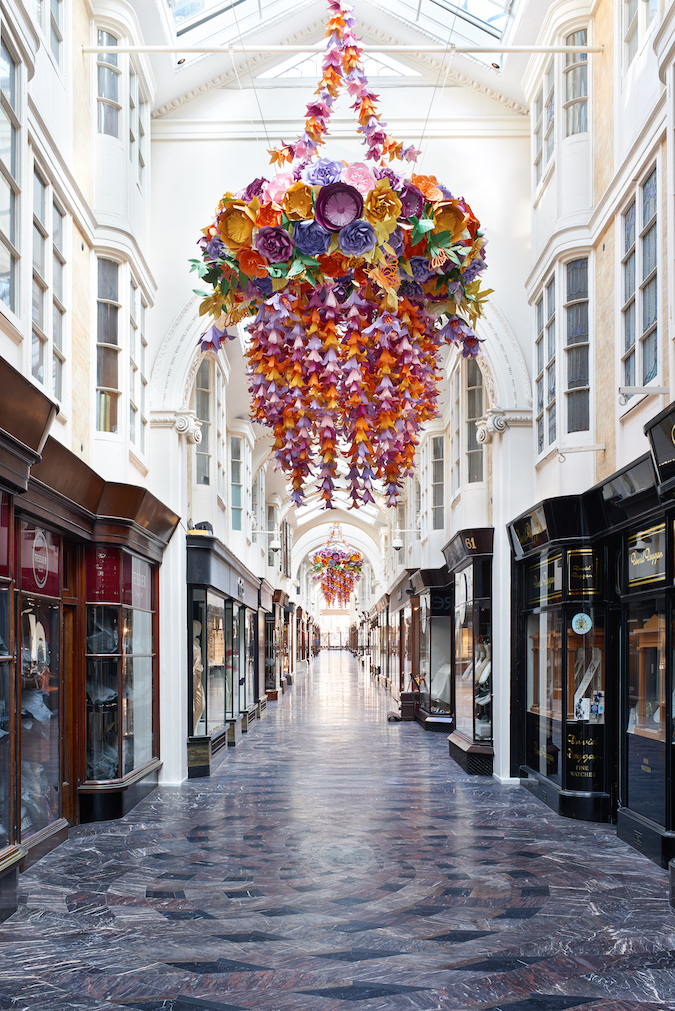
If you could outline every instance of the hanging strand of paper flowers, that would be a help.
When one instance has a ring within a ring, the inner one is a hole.
[[[314,579],[320,581],[323,594],[329,607],[333,606],[336,601],[342,607],[347,605],[355,584],[360,578],[363,565],[363,557],[359,551],[348,546],[344,538],[339,524],[334,524],[325,546],[311,556],[312,567],[311,574]]]
[[[480,275],[485,267],[485,241],[471,208],[432,176],[408,175],[404,166],[420,153],[390,138],[365,75],[351,6],[343,0],[328,0],[327,50],[316,96],[307,107],[305,129],[297,142],[270,151],[273,164],[290,167],[270,181],[259,177],[237,194],[226,192],[200,241],[202,259],[191,262],[212,292],[204,293],[200,314],[210,314],[216,323],[200,340],[202,351],[216,351],[233,334],[224,329],[251,315],[247,353],[253,419],[272,430],[276,463],[290,478],[293,503],[301,505],[308,482],[317,481],[326,508],[332,508],[340,454],[348,461],[347,483],[353,506],[373,501],[374,481],[383,482],[388,507],[396,504],[401,479],[411,474],[421,426],[437,415],[439,349],[444,342],[458,346],[464,357],[477,356],[480,343],[473,330],[490,290],[480,290]],[[348,164],[316,155],[325,140],[334,103],[342,86],[352,95],[368,162]],[[401,162],[396,170],[384,160]]]

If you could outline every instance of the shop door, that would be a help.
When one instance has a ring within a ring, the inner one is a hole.
[[[81,725],[78,712],[76,685],[76,607],[71,605],[63,605],[63,647],[62,658],[63,680],[63,705],[64,731],[62,737],[62,771],[63,777],[61,785],[62,815],[72,825],[78,822],[78,778],[77,765],[78,735]]]

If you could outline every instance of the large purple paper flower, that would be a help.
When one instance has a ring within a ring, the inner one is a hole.
[[[341,181],[322,187],[317,196],[315,203],[315,217],[317,222],[328,231],[335,232],[360,218],[364,204],[363,197],[356,188]]]
[[[362,219],[357,219],[344,227],[340,230],[338,240],[341,251],[347,256],[361,256],[373,250],[377,243],[377,237],[373,226],[368,222]]]
[[[396,228],[390,235],[388,241],[393,250],[395,255],[399,257],[404,253],[404,238],[401,228]]]
[[[341,161],[333,161],[327,158],[321,158],[314,162],[308,165],[302,172],[302,180],[311,185],[317,185],[326,186],[339,180],[344,166]]]
[[[409,260],[413,280],[422,283],[426,282],[430,277],[432,272],[429,266],[429,260],[425,257],[419,256],[417,257],[413,257]]]
[[[478,258],[473,260],[463,272],[461,275],[463,281],[467,285],[474,281],[479,274],[485,269],[486,265],[484,261]]]
[[[256,197],[262,198],[263,190],[268,181],[267,179],[260,177],[253,180],[241,193],[241,199],[246,203],[248,203]]]
[[[397,174],[389,165],[385,166],[375,166],[373,170],[376,180],[386,179],[389,181],[390,185],[393,190],[401,190],[404,185],[403,177]]]
[[[294,249],[293,244],[286,230],[280,226],[265,226],[260,228],[254,240],[255,247],[260,254],[266,258],[269,263],[279,263],[292,258]]]
[[[271,277],[265,278],[256,278],[253,282],[254,285],[261,294],[268,296],[273,293],[273,285]]]
[[[424,297],[424,293],[421,284],[415,281],[405,280],[400,283],[399,292],[401,296],[411,299],[421,299]]]
[[[214,237],[207,243],[206,250],[207,254],[210,260],[214,261],[223,257],[227,252],[222,241],[218,237]]]
[[[327,253],[332,237],[330,232],[325,229],[315,220],[302,220],[294,223],[293,240],[296,248],[303,254],[309,256],[316,256]]]
[[[420,190],[415,186],[411,184],[406,184],[398,195],[402,205],[402,210],[400,219],[407,219],[413,216],[420,218],[424,208],[424,196]]]

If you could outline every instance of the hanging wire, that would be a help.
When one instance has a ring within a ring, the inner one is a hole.
[[[248,71],[257,106],[259,111],[260,118],[268,145],[268,150],[272,145],[269,135],[258,92],[256,88],[252,72],[250,66]],[[233,5],[232,11],[239,36],[239,41],[245,56],[249,56],[244,45],[243,36],[237,16],[235,7]],[[241,90],[243,90],[237,69],[234,60],[234,54],[232,54],[233,67]],[[256,131],[256,139],[260,142]]]
[[[431,115],[432,108],[435,100],[444,63],[448,55],[451,39],[455,28],[457,17],[457,9],[455,9],[453,21],[449,31],[444,54],[441,59],[441,64],[439,69],[424,123],[419,143],[419,148],[422,149],[422,145],[423,141]],[[445,73],[442,90],[444,90],[449,72],[450,68],[450,60],[445,69]],[[425,157],[425,152],[421,150],[420,165],[420,171]]]

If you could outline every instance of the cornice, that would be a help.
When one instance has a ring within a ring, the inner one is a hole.
[[[242,75],[251,74],[277,62],[278,57],[270,54],[254,54],[230,71],[220,74],[196,88],[192,89],[152,111],[152,120],[161,119],[212,90],[237,84]],[[442,60],[423,54],[410,58],[410,62],[418,65],[438,76],[442,70],[445,82],[458,86],[469,88],[496,102],[504,108],[520,116],[529,116],[529,111],[515,101],[451,68],[445,73]],[[282,40],[282,45],[300,45],[317,36],[321,37],[325,26],[323,21],[318,21]],[[359,28],[368,39],[376,43],[394,45],[402,41],[370,25],[359,21]]]

